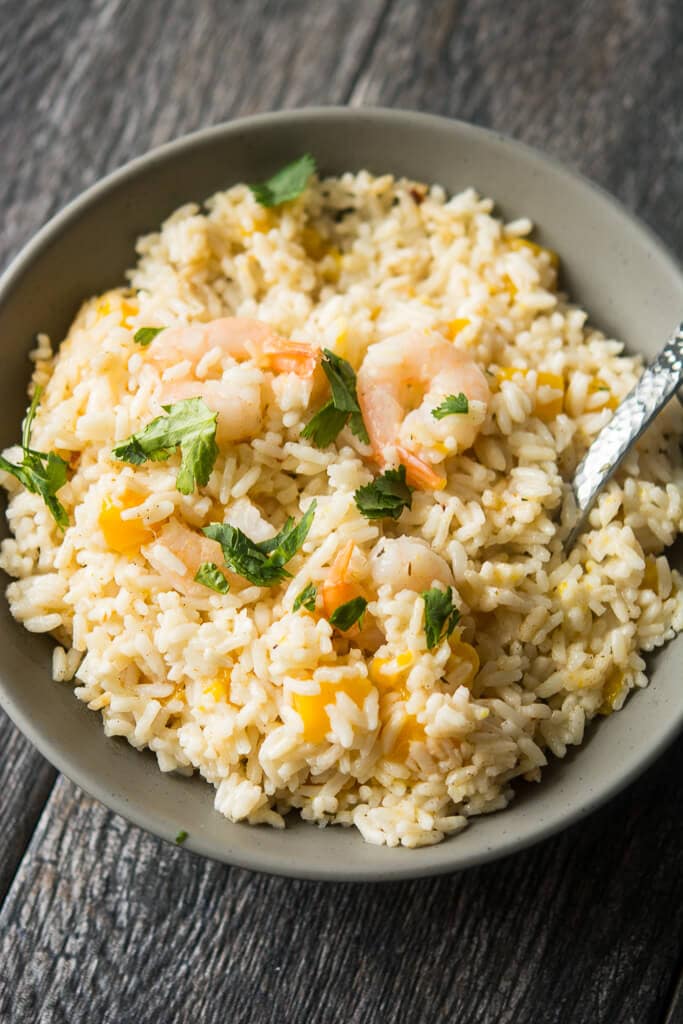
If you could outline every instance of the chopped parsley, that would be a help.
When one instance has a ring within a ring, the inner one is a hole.
[[[368,602],[365,598],[358,596],[338,606],[330,616],[328,621],[342,632],[348,631],[355,624],[361,621],[367,607]]]
[[[467,414],[469,410],[469,403],[465,394],[461,392],[456,395],[448,395],[441,404],[432,410],[432,416],[438,420],[440,420],[451,414]]]
[[[349,417],[349,413],[335,409],[333,401],[331,398],[311,419],[302,430],[302,437],[311,440],[314,445],[319,448],[324,448],[331,444],[346,424]]]
[[[238,528],[226,523],[213,523],[203,529],[204,534],[219,543],[222,548],[226,566],[231,570],[257,586],[273,586],[291,575],[284,567],[302,546],[310,530],[315,512],[316,502],[314,499],[298,524],[290,516],[281,531],[274,537],[269,540],[256,543],[248,537]]]
[[[316,164],[314,158],[309,154],[305,154],[281,169],[265,182],[248,186],[259,204],[268,208],[276,207],[299,196],[305,189],[310,178],[316,172]]]
[[[175,838],[175,842],[177,845],[181,845],[185,842],[188,837],[188,832],[185,830],[180,830]]]
[[[206,562],[201,564],[194,578],[195,581],[215,591],[220,594],[227,594],[230,588],[229,583],[224,574],[213,562]]]
[[[176,485],[179,492],[190,495],[196,486],[204,486],[208,481],[218,454],[216,439],[217,413],[212,412],[201,398],[189,398],[163,407],[167,415],[158,416],[140,432],[131,436],[113,449],[115,459],[134,465],[140,465],[148,461],[164,461],[174,454],[179,445],[181,452],[181,462]]]
[[[434,648],[446,637],[450,636],[458,623],[460,616],[458,609],[453,604],[451,586],[444,591],[435,587],[421,594],[425,605],[425,633],[428,650]]]
[[[412,491],[406,482],[406,468],[403,464],[396,469],[390,469],[371,482],[358,488],[354,494],[354,501],[361,514],[371,520],[375,519],[390,518],[395,520],[399,518],[404,508],[410,508],[412,501]]]
[[[142,347],[146,347],[153,341],[155,337],[165,329],[164,327],[141,327],[134,333],[134,342]]]
[[[357,396],[356,381],[356,374],[349,363],[328,349],[323,349],[321,364],[330,384],[332,397],[312,418],[302,431],[302,436],[321,448],[328,446],[348,422],[352,433],[364,443],[369,443],[369,437],[363,421]]]
[[[302,607],[312,613],[315,609],[316,605],[317,589],[310,581],[301,591],[296,598],[293,605],[293,611],[297,611]]]
[[[30,492],[41,496],[54,520],[62,530],[70,524],[67,513],[55,494],[67,481],[68,463],[54,452],[44,453],[30,448],[30,441],[33,424],[42,393],[42,388],[36,388],[34,396],[23,423],[21,444],[23,456],[20,464],[15,465],[0,455],[0,469],[12,475]]]

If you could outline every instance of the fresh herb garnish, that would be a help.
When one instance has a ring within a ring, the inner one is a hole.
[[[213,523],[203,529],[204,534],[220,543],[227,567],[253,584],[259,586],[271,586],[291,575],[284,567],[300,548],[309,532],[311,527],[317,503],[314,499],[298,524],[290,516],[281,531],[274,537],[266,541],[256,543],[245,535],[240,529],[225,523]]]
[[[432,416],[438,420],[440,420],[451,414],[467,414],[469,410],[469,403],[465,394],[461,392],[456,395],[447,396],[441,404],[432,410]]]
[[[325,448],[334,441],[338,434],[344,427],[349,417],[349,413],[335,409],[333,401],[331,398],[311,419],[301,432],[301,436],[311,441],[317,448]]]
[[[62,530],[70,524],[67,513],[55,494],[67,481],[68,463],[54,452],[45,453],[31,449],[30,444],[32,428],[42,393],[42,388],[37,387],[33,399],[24,419],[21,444],[23,456],[21,464],[15,465],[0,455],[0,469],[12,475],[30,492],[41,496],[55,521]]]
[[[165,327],[141,327],[134,333],[134,342],[143,347],[147,347],[159,333],[166,329]]]
[[[404,508],[410,508],[412,501],[412,491],[406,482],[406,468],[403,464],[396,469],[390,469],[371,482],[358,488],[354,494],[354,501],[361,514],[370,520],[386,518],[398,519]]]
[[[212,412],[201,398],[190,398],[162,407],[167,414],[157,417],[141,431],[133,435],[113,449],[115,459],[138,466],[149,460],[164,461],[174,454],[179,445],[181,452],[181,463],[176,484],[178,491],[184,494],[191,494],[195,486],[204,486],[208,481],[218,454],[218,448],[215,440],[217,419],[217,413]]]
[[[344,632],[350,629],[356,622],[360,622],[365,611],[368,603],[364,597],[358,596],[338,606],[329,617],[329,622],[341,631]]]
[[[177,845],[181,845],[185,842],[188,837],[188,832],[184,830],[180,830],[175,838],[175,842]]]
[[[450,587],[443,591],[435,587],[421,594],[425,605],[425,633],[428,649],[432,649],[439,644],[442,639],[451,635],[459,620],[460,614],[452,600],[452,588]]]
[[[321,448],[328,446],[348,422],[352,433],[364,443],[369,443],[369,437],[363,421],[357,396],[356,381],[356,374],[349,363],[328,349],[323,349],[321,364],[330,384],[332,397],[312,418],[302,431],[302,437],[311,440],[314,445]]]
[[[309,179],[316,172],[316,164],[314,159],[309,153],[304,155],[281,169],[265,182],[248,186],[259,204],[269,208],[276,207],[299,196],[305,189]]]
[[[230,588],[229,583],[224,574],[213,562],[206,562],[201,564],[194,578],[195,581],[215,591],[220,594],[227,594]]]
[[[296,612],[302,607],[311,612],[315,611],[316,603],[317,589],[310,581],[301,591],[296,598],[293,605],[293,611]]]

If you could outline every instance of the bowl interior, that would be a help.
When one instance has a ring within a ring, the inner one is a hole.
[[[14,262],[0,282],[0,324],[4,373],[0,377],[0,447],[16,441],[29,371],[27,355],[38,330],[60,339],[84,297],[122,283],[125,269],[133,265],[135,238],[155,228],[174,208],[240,181],[258,181],[306,150],[314,153],[323,174],[364,168],[441,183],[451,192],[472,185],[497,200],[499,213],[509,218],[528,214],[539,226],[537,238],[560,253],[565,285],[598,326],[650,357],[661,347],[683,306],[683,277],[655,238],[603,192],[542,156],[503,137],[453,121],[413,113],[327,109],[264,115],[198,133],[137,160],[90,190],[50,223]],[[182,828],[190,834],[186,846],[205,854],[255,869],[312,878],[387,879],[452,870],[521,848],[581,816],[636,775],[676,734],[683,718],[678,662],[683,658],[683,635],[652,659],[652,686],[630,698],[624,710],[593,727],[584,746],[547,769],[542,786],[521,788],[515,801],[503,812],[474,820],[466,831],[440,845],[415,851],[369,847],[353,830],[317,829],[294,819],[284,832],[231,824],[212,809],[213,790],[199,780],[160,774],[151,755],[138,753],[122,741],[105,739],[98,718],[73,697],[70,687],[50,681],[50,641],[27,633],[11,619],[4,601],[0,604],[0,640],[5,654],[0,671],[0,698],[8,713],[48,759],[88,791],[136,823],[171,840]]]

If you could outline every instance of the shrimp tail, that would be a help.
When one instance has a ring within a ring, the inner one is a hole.
[[[270,342],[264,346],[262,354],[262,362],[267,368],[279,373],[294,373],[303,377],[311,377],[316,370],[319,360],[319,351],[306,343],[283,339],[279,339]]]
[[[395,450],[398,456],[399,462],[405,466],[407,483],[412,487],[421,490],[442,490],[446,484],[446,478],[437,474],[429,464],[403,447],[397,446]]]

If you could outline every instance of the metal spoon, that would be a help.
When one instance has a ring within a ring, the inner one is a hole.
[[[564,543],[565,551],[569,552],[587,524],[588,516],[598,494],[613,475],[629,450],[668,401],[683,384],[683,321],[675,330],[669,341],[656,358],[646,369],[635,387],[618,406],[612,418],[594,440],[577,469],[571,486],[575,502],[575,520]]]

